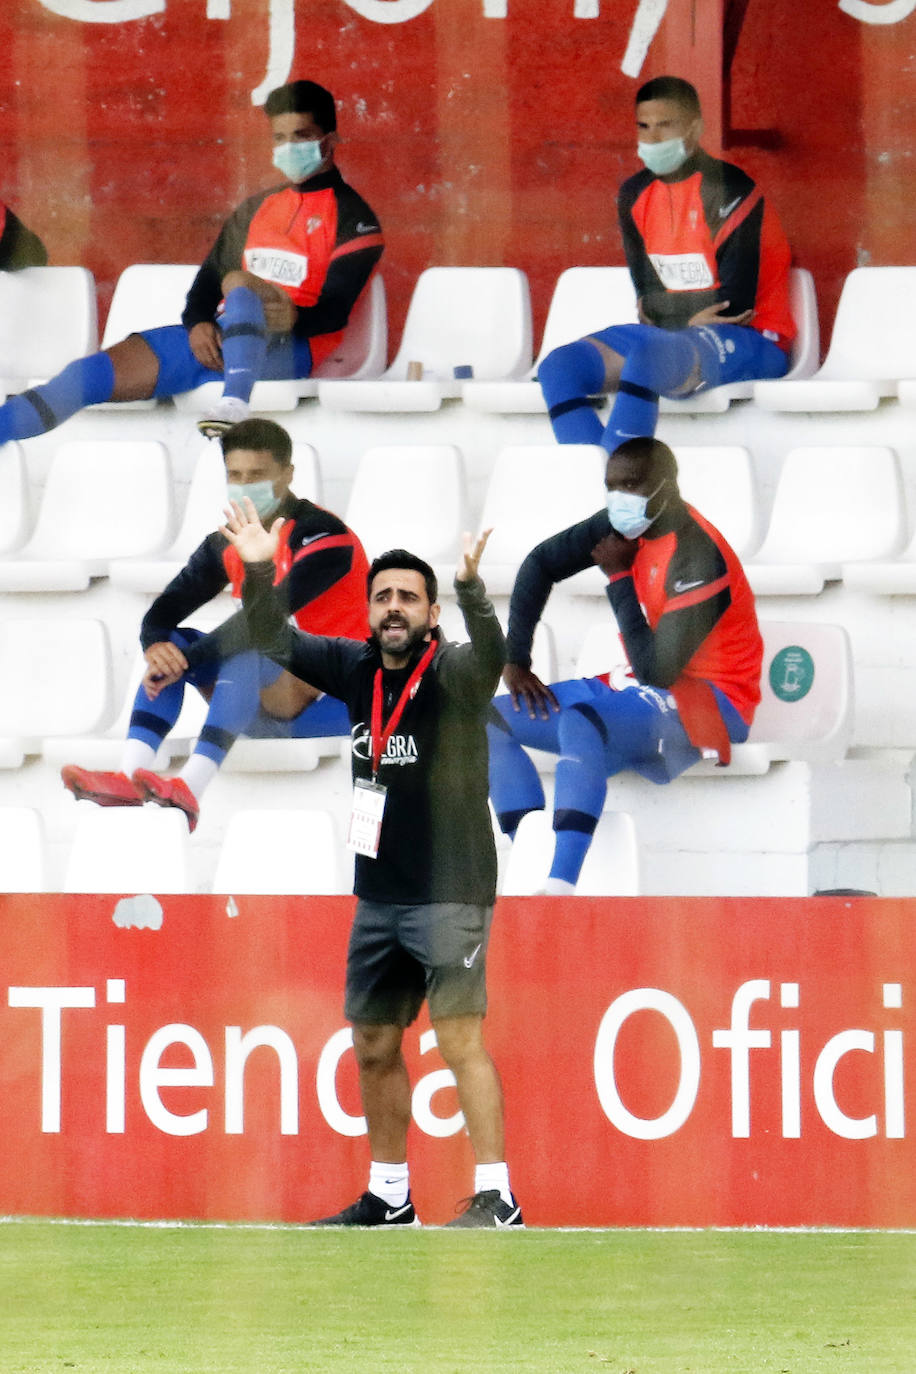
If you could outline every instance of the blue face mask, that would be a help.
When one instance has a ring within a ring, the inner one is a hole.
[[[274,493],[273,482],[268,479],[247,484],[227,484],[227,492],[229,500],[241,506],[243,498],[247,496],[252,502],[260,519],[264,521],[278,508],[280,501]]]
[[[648,504],[662,487],[663,483],[647,496],[636,493],[613,490],[606,491],[606,500],[608,515],[611,526],[618,534],[627,539],[634,540],[642,536],[654,522],[664,508],[666,501],[654,517],[648,517],[646,513]]]
[[[298,183],[307,179],[315,173],[324,159],[321,149],[321,140],[307,140],[276,145],[273,152],[273,165],[292,182]]]
[[[677,171],[687,160],[689,154],[682,137],[655,143],[638,142],[637,147],[637,154],[647,168],[656,176],[665,176]]]

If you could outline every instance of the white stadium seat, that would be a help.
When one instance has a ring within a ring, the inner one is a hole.
[[[748,557],[759,547],[761,536],[757,485],[750,454],[746,448],[739,446],[678,446],[674,450],[678,465],[678,484],[684,499],[721,532],[739,557]]]
[[[161,549],[171,535],[173,522],[173,483],[168,451],[158,441],[104,440],[62,442],[56,449],[50,465],[34,532],[24,548],[15,556],[0,562],[0,591],[66,591],[86,589],[91,578],[106,575],[110,561],[128,554],[149,554]]]
[[[452,445],[404,445],[371,447],[360,458],[345,516],[346,523],[358,535],[370,560],[390,548],[407,548],[433,564],[446,564],[454,571],[465,526],[466,495],[463,455]],[[451,581],[443,590],[450,591]]]
[[[0,806],[0,832],[3,838],[0,848],[0,893],[18,893],[41,892],[48,890],[45,838],[41,817],[34,808],[23,806]]]
[[[47,735],[78,735],[104,729],[111,715],[112,674],[111,655],[106,627],[100,620],[69,617],[5,619],[0,628],[0,767],[18,767],[26,754],[38,752],[38,740]]]
[[[347,859],[342,837],[330,812],[323,810],[240,810],[229,819],[215,867],[211,890],[220,894],[327,895],[347,893],[352,889],[352,860]]]
[[[905,502],[900,465],[895,451],[884,446],[804,446],[788,452],[779,478],[767,535],[757,555],[745,565],[748,578],[756,595],[811,595],[821,592],[826,581],[839,579],[844,563],[889,559],[902,550],[906,537]]]
[[[70,893],[177,894],[189,892],[189,834],[186,816],[177,809],[149,805],[133,808],[102,808],[89,801],[73,802],[78,809],[78,818],[66,862],[62,890]]]
[[[601,815],[576,888],[577,896],[633,896],[639,894],[639,858],[633,817],[626,813],[607,811]],[[521,821],[507,858],[499,892],[504,896],[528,896],[541,892],[548,878],[554,847],[551,811],[532,811]]]
[[[491,594],[510,593],[522,559],[543,539],[587,517],[604,505],[603,477],[608,455],[598,445],[549,445],[506,446],[496,458],[484,500],[481,528],[493,528],[483,559],[480,571]],[[597,568],[587,570],[561,584],[565,592],[603,592],[607,581]]]
[[[311,377],[298,380],[297,387],[299,396],[312,396],[317,394],[319,380],[334,379],[364,380],[379,377],[387,367],[388,326],[386,293],[383,278],[377,272],[371,278],[353,308],[341,341],[334,351],[316,367]]]
[[[109,348],[136,332],[180,323],[187,292],[199,268],[193,264],[131,264],[122,271],[115,286],[102,338],[102,348]],[[95,409],[126,408],[137,410],[153,409],[157,404],[154,399],[129,402],[106,402]]]
[[[777,411],[804,412],[874,410],[881,398],[895,395],[900,379],[912,379],[916,373],[916,267],[857,267],[850,272],[843,285],[827,356],[820,370],[807,379],[764,381],[754,383],[754,400],[760,408]]]
[[[433,267],[422,272],[413,291],[398,352],[390,367],[377,380],[320,380],[317,392],[321,405],[340,410],[402,412],[437,410],[444,398],[461,395],[462,381],[454,376],[456,368],[471,367],[475,377],[490,379],[521,377],[530,367],[532,354],[530,297],[527,279],[523,272],[509,267]],[[409,363],[422,368],[422,378],[408,381]]]
[[[227,498],[225,467],[219,442],[208,441],[202,449],[195,464],[182,522],[174,541],[161,555],[153,558],[133,557],[113,560],[108,568],[112,584],[135,591],[154,594],[160,592],[181,569],[199,544],[222,523]],[[294,443],[292,460],[295,468],[294,487],[296,495],[320,503],[322,485],[317,453],[310,444]]]
[[[13,553],[22,547],[28,536],[31,512],[28,474],[23,449],[19,443],[12,441],[0,447],[0,553],[5,554]]]
[[[21,391],[34,382],[46,380],[55,375],[74,359],[94,353],[98,342],[95,284],[92,274],[85,268],[74,266],[42,266],[0,274],[0,389],[5,393]]]
[[[468,381],[462,388],[462,401],[472,409],[501,413],[546,413],[546,407],[536,378],[538,365],[553,349],[613,325],[637,322],[636,297],[628,268],[620,267],[576,267],[565,270],[558,279],[551,301],[537,362],[526,378],[518,381]],[[817,303],[813,279],[807,269],[790,269],[789,285],[790,307],[798,332],[793,344],[788,377],[805,377],[816,369],[819,356],[819,333]],[[661,399],[660,410],[673,413],[724,413],[731,400],[751,397],[754,382],[732,383],[683,400]]]

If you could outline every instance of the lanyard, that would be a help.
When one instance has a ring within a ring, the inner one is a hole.
[[[437,640],[433,639],[412,672],[389,719],[387,726],[382,731],[382,668],[377,669],[374,679],[370,724],[372,744],[372,777],[376,778],[381,758],[385,751],[389,739],[399,722],[407,701],[413,699],[418,689],[420,681],[434,654],[437,647]]]

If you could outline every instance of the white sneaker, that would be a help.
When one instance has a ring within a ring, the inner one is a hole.
[[[237,397],[224,396],[218,403],[211,414],[200,419],[197,423],[198,431],[207,438],[218,438],[236,424],[248,418],[250,411],[249,403]]]

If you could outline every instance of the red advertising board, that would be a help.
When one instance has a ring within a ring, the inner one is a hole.
[[[534,1225],[823,1225],[895,1227],[916,1225],[911,1106],[915,1091],[911,973],[916,935],[916,903],[874,899],[634,899],[504,899],[498,906],[490,955],[489,1043],[504,1080],[512,1183]],[[340,1009],[342,976],[352,899],[149,897],[0,896],[0,1101],[7,1145],[0,1158],[0,1214],[303,1221],[345,1205],[365,1187],[368,1154],[348,1030]],[[404,1037],[414,1093],[410,1157],[418,1212],[429,1223],[445,1222],[472,1184],[472,1162],[452,1083],[425,1018]]]

